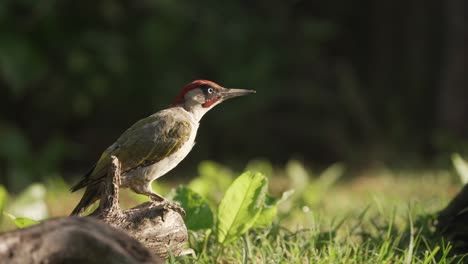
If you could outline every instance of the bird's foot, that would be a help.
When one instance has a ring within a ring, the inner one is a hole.
[[[183,217],[187,216],[186,215],[186,213],[179,203],[165,199],[162,201],[158,201],[159,203],[157,206],[163,209],[167,210],[171,210],[175,211],[181,215]]]
[[[179,213],[182,217],[183,217],[187,216],[185,210],[181,207],[179,203],[172,201],[169,200],[163,197],[158,194],[151,192],[147,192],[143,193],[145,194],[155,203],[157,207],[162,209],[164,210],[168,210],[170,209]]]

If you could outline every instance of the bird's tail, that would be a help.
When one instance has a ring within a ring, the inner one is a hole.
[[[100,184],[93,184],[87,186],[85,191],[81,199],[78,204],[72,212],[71,215],[79,215],[83,214],[85,210],[97,200],[100,198],[101,192]]]

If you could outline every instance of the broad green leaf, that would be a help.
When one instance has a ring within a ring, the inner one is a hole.
[[[211,209],[205,198],[200,195],[189,188],[184,186],[180,186],[175,189],[175,195],[172,199],[180,202],[182,207],[185,209],[186,213],[185,223],[188,229],[195,231],[203,229],[213,228],[214,217]]]
[[[264,204],[268,182],[267,178],[262,173],[257,173],[245,172],[233,182],[226,192],[219,205],[217,217],[217,239],[219,243],[224,245],[229,243],[240,237],[244,233],[250,229],[256,221],[262,210]]]
[[[269,195],[266,195],[265,202],[265,203],[262,210],[255,223],[254,224],[255,227],[269,227],[275,218],[276,218],[278,209],[278,201],[280,200]]]
[[[269,195],[266,196],[265,203],[263,207],[262,211],[254,225],[254,227],[269,227],[277,216],[278,209],[278,205],[290,198],[294,193],[294,190],[288,190],[281,195],[283,196],[279,199],[272,197]]]
[[[455,169],[459,175],[461,180],[462,184],[464,184],[468,183],[468,162],[463,159],[458,153],[456,153],[452,155],[452,162]]]
[[[4,215],[11,219],[14,224],[19,228],[23,228],[38,224],[40,222],[29,218],[23,217],[15,217],[14,215],[4,212]]]

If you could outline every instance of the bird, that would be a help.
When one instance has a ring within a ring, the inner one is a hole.
[[[83,196],[70,215],[82,215],[90,205],[99,200],[105,188],[105,178],[113,156],[117,157],[121,164],[120,188],[129,188],[136,193],[146,195],[152,200],[161,204],[175,205],[162,196],[152,191],[151,185],[153,181],[166,174],[179,164],[189,153],[194,145],[199,123],[203,116],[217,105],[229,99],[255,93],[254,90],[227,88],[221,86],[212,81],[206,80],[194,80],[183,87],[179,94],[168,108],[155,113],[138,121],[130,127],[111,145],[103,152],[98,160],[79,182],[71,188],[72,193],[85,188]]]

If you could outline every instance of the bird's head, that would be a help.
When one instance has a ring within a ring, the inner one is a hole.
[[[249,94],[255,93],[255,91],[251,90],[229,88],[225,88],[211,81],[205,80],[195,80],[184,87],[170,106],[179,106],[183,107],[188,111],[193,113],[198,120],[207,112],[215,106],[228,99]]]

